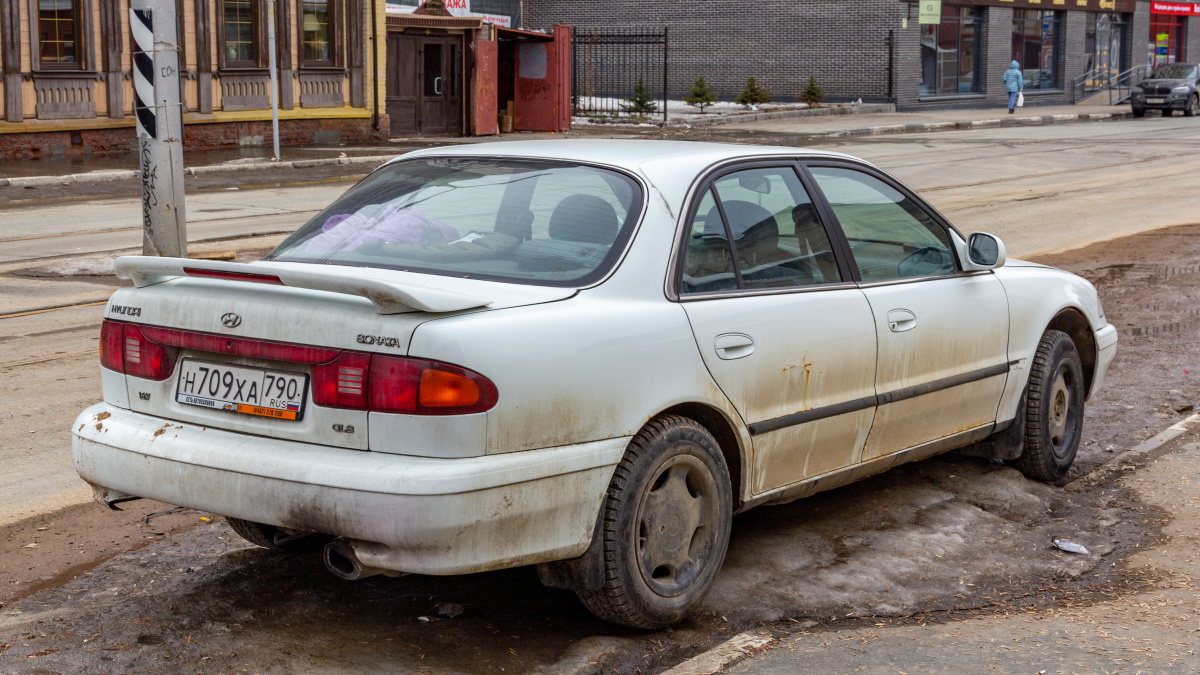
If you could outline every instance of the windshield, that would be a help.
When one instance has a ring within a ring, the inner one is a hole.
[[[267,259],[386,268],[433,274],[555,286],[585,285],[603,276],[620,256],[641,211],[642,193],[636,181],[616,171],[561,162],[499,158],[421,158],[385,166],[363,180],[276,248]]]
[[[1150,77],[1150,79],[1188,79],[1196,77],[1197,66],[1184,64],[1170,64],[1157,68]]]

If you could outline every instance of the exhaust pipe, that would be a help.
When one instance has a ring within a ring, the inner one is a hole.
[[[404,573],[364,565],[358,558],[352,546],[347,540],[338,539],[326,544],[323,551],[323,558],[327,569],[337,577],[348,580],[358,580],[377,575],[399,576]]]

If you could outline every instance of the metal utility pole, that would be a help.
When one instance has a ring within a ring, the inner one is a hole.
[[[275,161],[280,161],[279,119],[278,115],[279,105],[279,90],[277,78],[277,63],[275,17],[275,0],[266,0],[267,12],[269,58],[269,68],[271,87],[271,103],[273,130],[273,148]]]
[[[139,166],[142,180],[143,254],[153,256],[186,257],[187,247],[184,194],[182,143],[183,128],[175,5],[174,0],[131,0],[130,19],[133,50],[134,107],[139,153]]]

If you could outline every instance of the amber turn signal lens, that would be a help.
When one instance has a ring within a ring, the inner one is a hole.
[[[428,368],[421,373],[419,392],[420,407],[431,408],[464,407],[474,406],[480,401],[480,386],[467,376],[443,370]]]

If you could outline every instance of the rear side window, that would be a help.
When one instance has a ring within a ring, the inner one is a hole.
[[[841,277],[828,237],[812,202],[794,170],[789,167],[748,169],[721,176],[703,196],[694,217],[685,252],[682,293],[700,293],[738,288],[753,289],[782,288],[839,282]]]
[[[355,265],[461,277],[558,286],[584,285],[602,277],[621,255],[640,214],[643,197],[639,184],[617,171],[567,163],[498,158],[427,158],[400,162],[380,169],[342,196],[273,251],[269,260]]]

